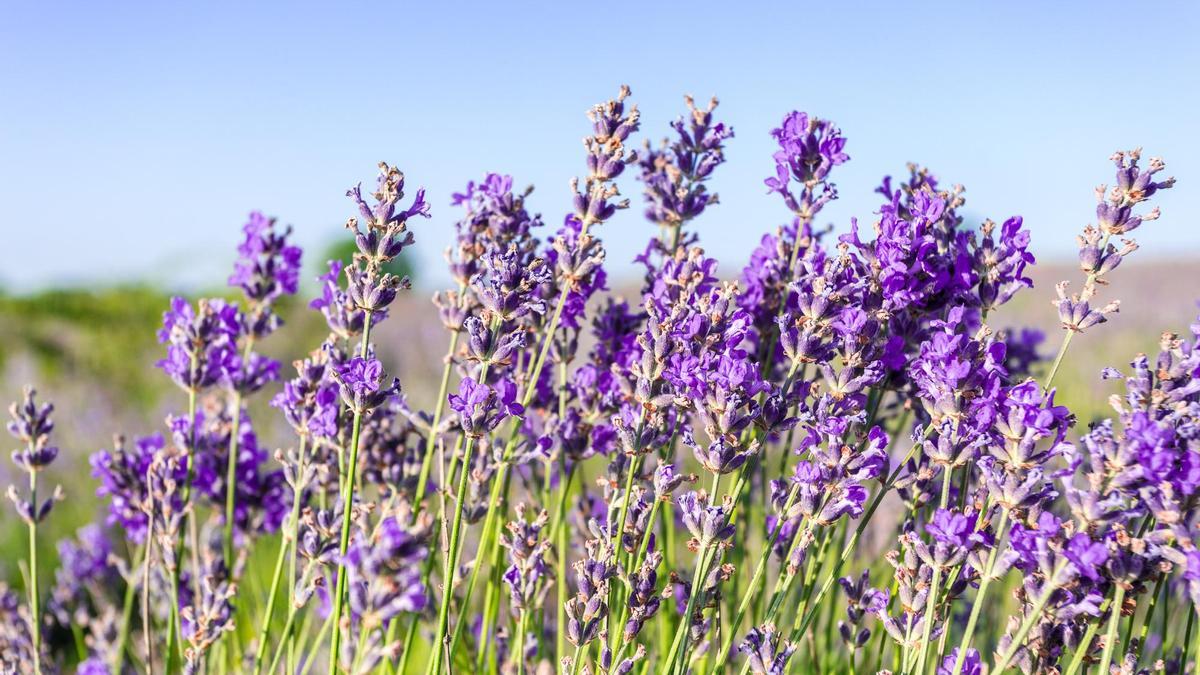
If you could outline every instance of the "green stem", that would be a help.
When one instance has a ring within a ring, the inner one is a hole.
[[[344,475],[342,504],[343,514],[339,550],[339,557],[344,559],[349,543],[357,469],[360,435],[363,418],[363,411],[359,409],[354,411],[349,462],[345,468]],[[344,566],[338,565],[333,602],[331,646],[329,668],[330,675],[334,675],[339,668],[341,639],[341,621],[343,612],[345,591],[347,580]],[[359,356],[364,359],[367,355],[372,322],[372,311],[365,311],[364,324]]]
[[[738,604],[737,613],[733,615],[733,620],[725,635],[725,640],[721,640],[721,648],[716,654],[713,665],[713,675],[725,664],[736,636],[752,600],[757,596],[758,587],[763,579],[763,574],[767,568],[767,564],[783,529],[781,521],[768,541],[763,544],[762,554],[758,555],[758,562],[755,567],[754,576],[750,578],[750,582],[742,596],[742,600]],[[799,492],[799,486],[794,484],[781,512],[786,514],[792,507]]]
[[[287,527],[292,529],[291,537],[286,531],[281,535],[277,559],[271,584],[267,606],[263,616],[254,663],[253,675],[258,675],[265,657],[267,644],[285,563],[289,549],[296,549],[291,544],[298,530],[298,521],[302,490],[298,485],[294,491],[291,518]],[[304,471],[306,436],[302,436],[300,447],[300,465],[298,474]],[[293,574],[289,579],[294,584],[295,556],[293,552],[291,567]],[[289,611],[289,621],[294,613]]]
[[[456,575],[467,486],[469,481],[470,468],[475,442],[474,437],[469,437],[465,443],[464,454],[456,495],[454,517],[452,522],[446,562],[444,569],[442,600],[440,604],[438,623],[433,643],[434,655],[427,672],[431,674],[440,673],[444,649],[443,643],[447,635],[450,606],[454,591],[454,579]]]
[[[137,585],[132,576],[140,566],[141,556],[145,555],[146,548],[142,547],[139,555],[134,557],[140,562],[130,567],[130,578],[127,578],[122,611],[122,618],[115,647],[112,654],[112,660],[109,668],[114,672],[119,672],[124,655],[131,625]]]
[[[30,500],[32,507],[31,517],[28,522],[29,542],[30,585],[28,591],[31,614],[31,624],[33,659],[34,672],[38,675],[41,673],[41,616],[39,590],[37,545],[37,517],[39,509],[37,494],[37,470],[29,469]]]
[[[923,673],[927,662],[932,626],[936,619],[938,599],[943,568],[939,565],[934,567],[927,603],[927,616],[924,622],[918,659],[915,666]],[[952,468],[949,464],[942,467],[943,475],[940,500],[941,508],[946,508],[952,475]]]
[[[144,644],[146,653],[146,665],[148,675],[153,675],[154,669],[153,642],[152,636],[153,632],[150,607],[150,573],[153,543],[153,533],[154,525],[153,518],[148,518],[146,541],[146,552],[143,560],[142,579],[142,616]]]
[[[998,675],[1004,672],[1022,646],[1028,634],[1040,616],[1056,588],[1052,579],[1059,574],[1059,570],[1055,570],[1045,582],[1045,587],[1041,594],[1036,600],[1030,612],[1026,615],[1006,652],[1000,658],[989,672]]]
[[[711,546],[702,546],[699,552],[697,564],[693,574],[689,596],[685,612],[682,616],[676,631],[670,648],[664,656],[664,661],[670,669],[662,672],[667,673],[676,673],[676,665],[678,661],[686,659],[684,646],[685,637],[689,631],[696,598],[700,592],[700,585],[703,580],[703,572],[710,558],[709,553]]]
[[[461,333],[454,330],[448,347],[430,428],[426,443],[425,451],[414,497],[414,516],[420,513],[423,507],[432,465],[432,459],[438,436],[437,431],[439,427],[447,398],[448,390],[453,368],[453,359]],[[459,293],[463,293],[461,285]]]
[[[1099,626],[1099,622],[1092,620],[1088,620],[1088,627],[1079,643],[1065,672],[1066,675],[1074,675],[1082,665],[1083,661],[1090,649],[1091,645]],[[1100,610],[1101,614],[1108,609],[1112,602],[1112,598],[1106,597],[1100,606]]]
[[[290,639],[288,645],[280,644],[276,649],[268,670],[272,675],[277,672],[283,655],[285,651],[290,652],[291,648]],[[290,637],[293,630],[297,612],[289,611],[285,624],[283,634]]]
[[[555,566],[556,576],[555,580],[557,601],[556,612],[556,638],[555,663],[561,663],[563,658],[566,654],[566,627],[565,605],[568,599],[567,579],[568,553],[565,523],[565,508],[566,498],[570,492],[576,464],[573,464],[563,483],[557,510],[558,518],[554,531],[555,540],[556,562]]]
[[[510,476],[507,470],[507,464],[502,464],[493,482],[488,503],[492,505],[484,524],[484,529],[480,536],[475,563],[472,567],[450,643],[450,654],[457,654],[457,647],[467,621],[466,615],[485,559],[491,561],[493,571],[497,568],[503,550],[500,544],[499,530],[501,518],[498,514],[501,510],[498,506],[501,492],[507,492]],[[481,628],[481,639],[486,644],[490,633],[493,610],[499,607],[494,605],[489,591],[488,602],[483,613]],[[482,658],[484,650],[480,649],[478,655]]]
[[[1166,596],[1163,592],[1166,576],[1165,574],[1161,574],[1155,585],[1153,592],[1150,598],[1149,604],[1139,633],[1139,643],[1143,649],[1156,612],[1158,602],[1161,595]],[[1133,632],[1132,630],[1126,635],[1122,649],[1123,653],[1128,653],[1129,642]],[[1162,636],[1163,646],[1163,652],[1166,653],[1166,643],[1167,637],[1165,631]]]
[[[697,610],[696,601],[702,590],[702,585],[707,575],[708,566],[716,555],[719,544],[702,544],[698,556],[698,562],[693,574],[693,578],[685,612],[676,633],[673,644],[668,654],[668,662],[673,664],[673,673],[686,666],[687,656],[690,651],[690,639],[689,632],[693,613]],[[718,498],[721,474],[714,472],[710,498],[715,502]],[[734,489],[735,495],[740,489],[740,485]]]
[[[1006,509],[1001,512],[999,523],[995,531],[997,535],[997,544],[993,546],[988,559],[985,573],[982,579],[963,635],[959,644],[958,655],[950,675],[959,675],[963,666],[967,652],[971,644],[972,637],[982,610],[987,592],[993,579],[993,571],[1000,547],[999,540],[1003,535],[1010,514]]]
[[[1063,361],[1064,357],[1076,331],[1067,329],[1066,333],[1050,369],[1043,385],[1043,390],[1048,390]]]
[[[1110,614],[1099,673],[1108,673],[1112,660],[1114,648],[1117,636],[1117,628],[1120,622],[1121,615],[1126,589],[1124,585],[1118,583],[1113,603],[1110,609]]]
[[[1062,342],[1054,360],[1045,382],[1043,384],[1043,389],[1048,391],[1063,360],[1074,335],[1078,331],[1067,328]],[[1091,272],[1087,276],[1085,280],[1082,292],[1086,295],[1095,287],[1099,275],[1095,272]],[[1111,237],[1111,233],[1106,233],[1100,245],[1100,251],[1106,250]]]
[[[844,546],[840,556],[830,574],[816,596],[815,606],[805,611],[803,620],[795,627],[790,637],[794,643],[807,629],[815,617],[815,610],[820,604],[825,595],[829,592],[842,568],[853,552],[858,541],[861,537],[874,513],[894,484],[906,463],[913,457],[923,441],[932,431],[932,426],[926,428],[923,435],[913,446],[882,485],[865,512],[859,519],[859,523],[853,534]]]
[[[1188,663],[1188,651],[1191,646],[1193,629],[1197,611],[1196,607],[1192,605],[1188,613],[1182,649],[1181,665]]]
[[[187,450],[187,460],[188,470],[185,482],[182,501],[185,508],[190,503],[192,486],[195,474],[195,463],[197,390],[193,387],[188,389],[189,446]],[[179,608],[175,602],[170,609],[171,622],[168,632],[167,648],[168,658],[175,653],[176,627],[179,623]],[[192,557],[198,556],[198,538],[195,534],[194,519],[189,511],[185,511],[183,517],[192,535]],[[193,580],[195,597],[200,597],[198,564],[193,563],[195,567]],[[173,570],[170,582],[173,588],[178,586],[180,575],[180,568],[177,562]],[[176,546],[176,561],[181,558],[183,543],[182,538]],[[195,371],[199,361],[194,354],[191,359],[191,371]]]

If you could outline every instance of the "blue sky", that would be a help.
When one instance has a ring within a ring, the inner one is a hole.
[[[456,214],[449,193],[489,170],[513,174],[517,185],[536,184],[532,206],[556,226],[569,204],[568,178],[581,172],[586,109],[629,82],[643,114],[642,138],[658,139],[684,109],[682,95],[721,96],[720,116],[737,130],[713,185],[723,202],[696,224],[706,248],[730,271],[740,267],[761,234],[783,221],[787,213],[760,183],[772,170],[769,131],[788,110],[801,109],[835,120],[849,139],[851,162],[836,173],[842,198],[825,213],[841,229],[853,214],[868,222],[878,201],[870,192],[884,173],[903,173],[906,161],[924,162],[946,181],[964,184],[972,218],[1024,215],[1041,257],[1072,256],[1074,234],[1093,217],[1093,186],[1111,180],[1110,152],[1136,145],[1164,158],[1181,185],[1160,199],[1165,217],[1136,232],[1145,256],[1200,253],[1200,3],[857,3],[690,3],[672,6],[617,2],[505,5],[498,3],[353,4],[4,2],[0,33],[0,284],[16,289],[146,278],[186,287],[223,280],[246,212],[259,208],[295,225],[302,243],[318,246],[335,237],[352,209],[342,193],[351,183],[373,181],[379,159],[397,164],[431,195],[435,218],[416,224],[422,277],[432,286],[442,278],[440,258]],[[612,267],[619,276],[651,231],[633,208],[604,227]],[[630,176],[620,186],[637,204],[639,186]]]

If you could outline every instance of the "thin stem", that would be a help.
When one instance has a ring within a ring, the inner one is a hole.
[[[1155,615],[1159,598],[1166,595],[1163,591],[1166,578],[1166,574],[1161,574],[1150,597],[1149,603],[1139,634],[1139,644],[1144,646]],[[1125,637],[1122,649],[1123,653],[1128,653],[1129,642],[1133,632],[1132,629]],[[1167,637],[1165,631],[1162,636],[1164,653],[1166,653],[1166,643]]]
[[[461,333],[457,331],[453,331],[444,361],[444,365],[430,427],[430,431],[426,440],[425,454],[422,460],[422,464],[414,497],[414,516],[419,514],[423,508],[425,496],[431,471],[435,445],[438,437],[437,431],[439,427],[447,398],[449,383],[453,370],[453,359]],[[460,284],[459,294],[464,289]]]
[[[694,571],[691,587],[684,615],[676,632],[673,645],[668,653],[668,663],[673,663],[672,669],[683,668],[687,661],[687,656],[690,651],[690,638],[689,634],[693,613],[697,611],[696,602],[702,590],[702,584],[707,575],[708,566],[719,551],[720,543],[703,543],[700,548],[697,565]],[[721,476],[720,472],[714,472],[711,490],[711,499],[715,501],[718,497]],[[740,485],[734,489],[735,495],[740,489]]]
[[[153,675],[154,669],[153,644],[152,636],[153,630],[151,619],[150,602],[150,573],[153,544],[153,531],[154,525],[153,518],[149,518],[146,539],[146,553],[143,560],[142,601],[142,612],[143,634],[146,656],[147,675]]]
[[[124,655],[130,629],[137,587],[138,585],[132,577],[141,565],[140,561],[130,568],[129,577],[125,579],[126,583],[122,613],[122,618],[117,639],[110,664],[110,669],[114,672],[118,672]],[[142,547],[139,555],[134,558],[140,560],[140,556],[144,556],[147,549]]]
[[[1048,390],[1063,361],[1064,357],[1076,331],[1067,329],[1066,333],[1050,369],[1043,385],[1043,390]]]
[[[37,517],[40,510],[37,495],[37,479],[38,471],[34,469],[29,469],[30,501],[32,508],[28,522],[29,540],[29,561],[30,569],[29,578],[30,582],[28,591],[31,614],[30,624],[31,628],[34,672],[38,675],[41,673],[41,616],[39,590],[37,544]]]
[[[990,552],[984,576],[981,580],[967,625],[959,644],[958,653],[951,675],[960,675],[981,611],[984,606],[984,600],[993,578],[993,572],[998,553],[1001,547],[999,541]],[[996,529],[997,537],[1001,537],[1008,522],[1009,513],[1005,508],[1001,513],[1000,519]]]
[[[240,451],[242,399],[242,392],[235,389],[232,400],[233,412],[228,451],[225,488],[226,490],[224,534],[224,556],[229,569],[234,569],[233,552],[234,521],[237,486],[237,468]],[[247,337],[242,356],[243,368],[248,364],[255,341],[253,334]]]
[[[1188,613],[1182,649],[1181,663],[1185,665],[1188,661],[1188,651],[1191,646],[1193,629],[1197,611],[1196,605],[1192,605]]]
[[[746,612],[751,602],[757,595],[759,586],[763,579],[766,565],[783,529],[782,522],[777,525],[768,541],[764,542],[764,547],[756,566],[749,585],[745,590],[741,600],[737,607],[736,612],[714,661],[712,672],[714,675],[725,663],[729,655],[732,644]],[[799,485],[794,485],[781,512],[786,514],[791,508],[799,492]]]
[[[1126,589],[1123,584],[1118,584],[1113,603],[1110,609],[1110,614],[1099,673],[1108,673],[1112,660],[1114,648],[1117,636],[1117,630],[1120,620]]]
[[[266,610],[263,614],[263,625],[258,632],[258,649],[254,650],[254,675],[258,675],[263,666],[263,662],[266,657],[266,639],[271,632],[271,621],[275,616],[275,602],[280,594],[280,582],[283,578],[283,564],[287,559],[288,549],[294,547],[289,545],[289,539],[293,539],[298,528],[298,521],[300,514],[300,498],[301,490],[294,488],[292,498],[292,519],[289,526],[294,529],[291,538],[285,530],[280,537],[280,551],[275,559],[275,573],[271,578],[271,591],[266,602]],[[304,462],[305,446],[308,436],[300,436],[300,472],[304,472]],[[295,570],[295,556],[293,555],[292,569]],[[295,572],[289,580],[295,583]]]
[[[565,480],[561,481],[561,492],[557,512],[557,520],[554,530],[556,558],[555,570],[556,576],[555,580],[557,600],[556,613],[556,638],[555,663],[561,663],[566,651],[566,626],[565,606],[568,599],[567,579],[568,553],[564,510],[567,496],[570,492],[576,464],[573,464]],[[647,528],[648,533],[652,528],[653,517]]]
[[[1006,652],[1000,657],[993,668],[988,672],[998,674],[1003,673],[1022,646],[1028,634],[1040,616],[1046,605],[1057,588],[1053,582],[1053,577],[1057,576],[1060,571],[1056,570],[1046,582],[1044,590],[1036,600],[1031,610],[1025,617]]]
[[[354,411],[349,463],[345,466],[342,504],[343,514],[339,551],[340,558],[344,558],[349,544],[353,508],[360,435],[363,418],[363,411],[358,409]],[[341,632],[341,621],[343,612],[346,581],[345,567],[339,563],[333,601],[331,648],[329,670],[331,675],[337,672],[340,658]],[[360,350],[360,358],[365,358],[368,352],[370,332],[372,324],[372,311],[365,311],[364,325]]]
[[[183,504],[185,508],[190,503],[192,486],[195,474],[195,461],[197,390],[193,387],[189,387],[188,395],[189,446],[186,453],[188,470],[183,493]],[[193,581],[195,598],[200,596],[199,582],[198,549],[198,537],[191,511],[185,510],[183,514],[192,538],[192,554],[194,562]],[[175,652],[176,628],[179,624],[179,609],[177,603],[172,603],[170,610],[171,617],[168,631],[167,650],[169,656]],[[171,576],[172,587],[177,587],[180,579],[180,567],[176,563]],[[181,558],[183,543],[182,538],[176,545],[176,560]],[[194,353],[191,359],[191,372],[195,371],[198,365],[198,358]]]
[[[283,654],[291,650],[290,640],[288,645],[280,644],[277,648],[269,666],[268,673],[272,674],[277,673]],[[290,636],[293,630],[297,612],[293,611],[289,611],[284,628],[283,634]],[[264,638],[263,643],[267,642]],[[287,672],[295,672],[290,670]]]
[[[506,492],[510,477],[506,464],[502,464],[493,482],[488,503],[492,505],[484,524],[484,529],[480,536],[476,560],[471,571],[462,601],[462,606],[450,640],[450,653],[457,654],[457,647],[466,623],[466,613],[478,581],[482,563],[485,558],[491,561],[493,571],[498,568],[502,550],[499,537],[500,517],[492,514],[502,511],[497,506],[502,492]],[[489,639],[493,610],[498,608],[498,603],[493,603],[489,586],[489,594],[482,618],[481,637],[485,644]],[[482,659],[484,650],[480,649],[478,655]]]
[[[1054,361],[1043,385],[1043,390],[1048,391],[1063,360],[1070,344],[1077,330],[1070,328],[1065,328],[1066,332]],[[1082,293],[1085,298],[1093,293],[1099,274],[1094,271],[1088,274],[1085,280]],[[1100,244],[1099,251],[1107,250],[1112,233],[1106,232]]]
[[[298,548],[295,543],[298,539],[299,527],[299,520],[303,490],[298,489],[294,490],[291,518],[288,524],[291,532],[285,532],[285,537],[290,535],[291,542],[288,568],[289,592],[288,622],[283,634],[287,641],[287,665],[289,673],[295,673],[295,660],[296,648],[295,637],[292,626],[295,614],[299,611],[296,594],[297,590]],[[308,458],[306,453],[308,437],[307,432],[300,438],[299,455],[299,466],[296,472],[297,476],[303,475],[307,469]],[[273,667],[271,673],[276,672]]]
[[[236,495],[237,467],[238,456],[240,452],[240,434],[242,399],[241,392],[235,392],[232,401],[233,410],[229,444],[225,487],[226,491],[224,534],[223,541],[226,564],[232,569],[233,565],[233,532]]]
[[[1088,627],[1079,643],[1065,672],[1065,675],[1074,675],[1082,665],[1084,659],[1089,651],[1096,632],[1098,631],[1099,623],[1093,620],[1088,620]],[[1112,602],[1112,598],[1106,597],[1099,607],[1101,614],[1108,609]]]
[[[475,446],[474,437],[469,437],[465,443],[463,465],[460,475],[456,495],[454,517],[451,527],[449,546],[444,572],[442,600],[440,604],[438,623],[433,645],[434,653],[427,672],[431,674],[440,673],[444,649],[443,644],[448,626],[450,606],[454,590],[454,579],[456,575],[466,494],[473,451]]]
[[[816,596],[815,606],[806,611],[802,620],[794,629],[790,637],[791,641],[795,641],[803,634],[815,617],[815,610],[820,604],[823,598],[833,585],[842,567],[849,558],[876,510],[897,479],[904,466],[915,454],[922,441],[931,433],[932,426],[926,428],[922,437],[912,446],[907,454],[898,464],[895,470],[881,486],[868,508],[859,519],[859,523],[853,534],[844,546],[841,554],[830,574]]]
[[[931,634],[933,624],[936,620],[938,598],[943,567],[939,565],[934,567],[927,603],[927,618],[923,626],[920,651],[916,665],[918,672],[923,672],[927,661]],[[941,508],[946,508],[952,475],[952,468],[949,464],[943,467],[943,478],[941,490]]]

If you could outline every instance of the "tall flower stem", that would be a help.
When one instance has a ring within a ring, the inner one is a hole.
[[[277,558],[269,593],[267,606],[264,612],[255,656],[253,673],[256,675],[260,672],[265,656],[271,624],[273,619],[281,581],[289,549],[294,549],[294,542],[297,534],[302,492],[299,488],[294,489],[291,518],[287,526],[291,531],[284,531],[280,539]],[[300,438],[300,465],[298,474],[304,470],[307,435]],[[295,584],[295,560],[293,555],[291,566],[292,574],[289,578],[291,584]],[[294,611],[289,611],[289,620],[293,618]],[[285,637],[290,628],[285,631]]]
[[[465,441],[463,464],[456,493],[454,516],[451,526],[449,544],[443,579],[443,593],[439,611],[437,629],[432,643],[433,657],[427,672],[431,674],[440,673],[445,647],[443,643],[447,635],[450,606],[454,591],[454,579],[457,569],[466,493],[469,480],[469,470],[475,445],[475,439],[471,437]]]
[[[1191,647],[1192,637],[1195,620],[1197,614],[1197,610],[1194,604],[1189,604],[1188,617],[1186,624],[1182,646],[1182,650],[1181,663],[1186,664],[1188,661],[1188,651]]]
[[[188,389],[188,405],[189,447],[187,451],[187,469],[182,501],[185,509],[191,502],[191,495],[195,474],[197,389],[193,386]],[[191,510],[185,510],[183,514],[191,540],[191,553],[193,560],[193,590],[195,597],[200,597],[200,571],[198,557],[198,530]],[[170,612],[170,624],[168,628],[167,649],[168,658],[173,658],[177,639],[182,643],[182,636],[177,636],[177,628],[180,624],[178,603],[173,603]],[[179,585],[181,569],[177,562],[172,571],[170,582],[173,589]],[[175,547],[176,552],[175,559],[179,560],[184,544],[182,537]],[[198,359],[194,354],[191,359],[191,372],[195,372],[198,366]],[[147,539],[149,552],[149,533]],[[144,592],[148,592],[148,585]]]
[[[970,646],[977,623],[982,611],[987,593],[993,579],[993,571],[1000,547],[999,540],[990,552],[985,570],[978,589],[969,619],[959,644],[958,655],[950,675],[959,675],[964,664],[966,654]],[[1002,536],[1008,521],[1009,513],[1007,509],[1003,509],[996,529],[997,537]]]
[[[453,360],[462,331],[456,330],[452,333],[444,361],[444,365],[429,431],[426,441],[425,450],[414,498],[414,515],[419,514],[424,507],[424,498],[427,488],[432,466],[432,459],[438,436],[437,431],[440,425],[446,402],[449,389],[449,384],[453,370]],[[463,286],[459,286],[459,293],[463,293]]]
[[[938,598],[943,567],[939,564],[933,571],[927,605],[928,616],[923,626],[920,649],[917,662],[914,664],[919,672],[923,672],[927,661],[933,623],[936,621]],[[952,472],[952,468],[949,464],[943,467],[943,478],[941,490],[941,508],[946,508],[948,501]]]
[[[37,544],[37,519],[38,513],[37,482],[38,470],[30,468],[29,474],[30,502],[33,506],[33,511],[28,519],[29,583],[28,594],[31,613],[30,625],[32,637],[33,665],[35,674],[40,675],[41,671],[41,615],[39,589]]]
[[[749,585],[745,590],[743,596],[738,605],[735,614],[718,651],[715,658],[711,673],[715,675],[722,667],[728,658],[733,641],[737,634],[745,614],[752,600],[756,597],[765,572],[766,565],[782,532],[782,521],[764,544],[764,546]],[[793,487],[782,511],[785,513],[790,510],[798,494],[798,485]]]
[[[1035,601],[1033,606],[1022,622],[1009,647],[1000,657],[989,672],[998,674],[1003,673],[1022,646],[1033,626],[1037,621],[1046,605],[1057,588],[1053,582],[1053,578],[1058,575],[1058,569],[1045,581],[1045,588]]]
[[[555,580],[557,601],[556,606],[556,636],[555,663],[561,663],[566,654],[566,633],[564,629],[566,622],[565,605],[568,600],[567,578],[568,560],[568,548],[565,523],[565,510],[566,498],[570,491],[575,472],[576,464],[572,465],[561,487],[556,514],[555,526],[552,531],[556,542]]]
[[[553,342],[570,289],[564,286],[561,290],[529,376],[521,402],[522,407],[528,406],[535,392],[537,383]],[[460,477],[455,516],[452,526],[449,558],[457,564],[458,552],[458,539],[454,534],[461,526],[461,516],[470,462],[471,440],[467,439],[464,455],[463,469]],[[500,470],[493,480],[493,495],[497,483],[503,484],[505,489],[498,499],[492,498],[490,502],[494,507],[507,499],[507,474],[508,464],[515,449],[520,428],[518,423],[514,423],[502,455]],[[452,595],[452,580],[448,576],[439,615],[445,614],[445,619],[440,616],[434,644],[438,645],[445,639],[448,627],[448,604]],[[485,535],[494,531],[498,522],[506,509],[490,508],[485,519],[484,530]],[[438,648],[430,665],[429,674],[437,673],[441,666],[442,650]],[[580,237],[586,236],[589,223],[585,218],[582,227]],[[479,564],[472,571],[472,580],[479,574]],[[447,570],[453,574],[453,566],[447,565]],[[469,581],[469,589],[473,589],[474,581]],[[493,321],[493,331],[498,327],[498,323]],[[486,542],[481,540],[481,552]]]
[[[142,605],[141,609],[142,617],[144,646],[146,655],[146,667],[148,675],[153,675],[154,669],[153,642],[153,628],[150,604],[150,574],[153,545],[153,519],[148,519],[148,525],[146,537],[146,549],[142,567]]]
[[[134,575],[141,566],[142,557],[146,555],[149,546],[142,546],[140,550],[140,555],[133,558],[140,561],[129,568],[123,603],[122,616],[117,639],[112,655],[110,667],[114,672],[118,671],[123,660],[131,625],[138,584],[134,579]]]
[[[484,557],[491,562],[492,569],[498,567],[502,549],[500,545],[499,533],[500,518],[488,518],[480,538],[477,555],[477,563],[473,565],[464,594],[462,603],[450,642],[450,653],[455,653],[465,625],[466,614],[478,580]],[[493,609],[498,609],[498,605],[492,597],[490,586],[482,618],[480,638],[486,644],[493,619]],[[501,468],[501,474],[493,482],[489,497],[489,502],[495,511],[500,494],[507,491],[511,477],[505,468]],[[486,650],[478,649],[477,658],[482,659]]]
[[[438,437],[437,431],[440,425],[446,402],[453,370],[454,357],[462,331],[456,330],[452,332],[446,354],[443,360],[444,364],[432,418],[425,446],[425,450],[414,496],[413,512],[415,517],[423,511],[424,501],[432,468],[432,460]],[[395,642],[400,626],[400,620],[394,620],[389,623],[386,643]],[[391,673],[397,672],[393,659],[387,659],[386,663]],[[404,642],[406,655],[413,633],[409,632]],[[463,293],[464,285],[459,285],[459,294]],[[419,617],[413,616],[412,623],[416,623]]]
[[[1149,599],[1149,605],[1143,619],[1143,623],[1139,632],[1139,644],[1144,645],[1156,613],[1158,603],[1161,595],[1164,599],[1166,595],[1163,591],[1166,579],[1166,574],[1161,574],[1156,582],[1152,593]],[[1133,633],[1132,628],[1129,633],[1125,636],[1122,649],[1122,653],[1128,653],[1129,643]],[[1166,648],[1165,642],[1167,638],[1165,630],[1161,636],[1164,643],[1164,653]]]
[[[1074,675],[1081,667],[1099,627],[1099,623],[1094,620],[1089,620],[1087,629],[1079,643],[1066,670],[1064,671],[1065,675]],[[1106,597],[1101,604],[1099,608],[1102,615],[1111,605],[1112,601],[1112,597]]]
[[[816,611],[825,595],[829,592],[842,568],[853,552],[856,545],[869,523],[874,513],[899,476],[904,466],[914,455],[923,440],[928,437],[932,427],[926,427],[924,434],[912,447],[896,468],[881,485],[880,489],[860,519],[855,531],[845,544],[841,553],[830,574],[816,595],[813,606],[798,616],[789,639],[794,642],[801,637],[815,618]]]
[[[235,389],[232,399],[232,423],[228,448],[225,489],[226,495],[224,512],[225,518],[223,543],[225,560],[229,569],[233,570],[233,548],[234,518],[236,501],[237,467],[240,450],[240,433],[243,396],[241,391]],[[247,337],[242,356],[243,368],[248,364],[255,340],[252,335]]]
[[[691,619],[696,608],[696,601],[702,589],[702,585],[707,574],[707,568],[717,553],[718,543],[702,543],[699,550],[697,564],[694,570],[690,591],[685,611],[678,627],[671,647],[665,656],[672,672],[676,672],[686,664],[687,654],[690,650],[688,644]],[[721,474],[714,472],[711,493],[711,499],[716,500],[719,492]]]
[[[1118,582],[1110,614],[1104,645],[1099,673],[1108,673],[1112,661],[1114,648],[1117,637],[1117,629],[1120,623],[1122,609],[1127,588]]]
[[[343,516],[339,549],[339,559],[345,556],[349,544],[358,459],[360,434],[363,418],[363,411],[359,409],[354,411],[349,461],[346,467],[342,502]],[[340,656],[341,634],[341,622],[344,606],[344,597],[347,580],[345,567],[339,562],[333,602],[331,647],[329,669],[331,675],[337,672]],[[359,358],[366,358],[368,350],[370,333],[372,322],[372,311],[365,310],[364,324]]]

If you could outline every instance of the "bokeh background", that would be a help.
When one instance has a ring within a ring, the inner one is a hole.
[[[586,109],[628,82],[643,113],[642,138],[657,141],[684,109],[682,95],[721,96],[720,117],[737,130],[714,186],[722,202],[695,225],[704,245],[734,278],[759,238],[788,217],[761,182],[772,170],[770,130],[788,110],[801,109],[836,121],[849,139],[851,162],[836,171],[841,198],[824,212],[835,230],[874,220],[881,176],[905,174],[908,161],[926,164],[945,182],[965,184],[969,223],[1021,214],[1035,237],[1036,284],[994,320],[997,327],[1034,326],[1059,339],[1051,301],[1055,281],[1080,278],[1074,261],[1076,233],[1093,218],[1093,187],[1111,179],[1110,152],[1140,145],[1165,158],[1180,186],[1157,197],[1165,216],[1134,233],[1143,248],[1115,273],[1104,299],[1122,298],[1121,314],[1076,342],[1058,382],[1083,422],[1102,411],[1111,389],[1097,373],[1154,347],[1162,331],[1186,331],[1200,296],[1200,40],[1200,3],[1052,3],[697,3],[468,3],[0,3],[0,395],[12,401],[23,383],[34,382],[59,406],[59,476],[72,497],[63,507],[91,517],[85,457],[118,433],[149,434],[181,401],[152,365],[161,353],[153,335],[170,294],[221,294],[247,212],[258,208],[295,226],[312,277],[320,262],[344,249],[342,224],[353,211],[343,192],[356,181],[372,182],[380,159],[397,164],[430,195],[434,218],[416,223],[417,248],[407,261],[416,284],[380,337],[385,360],[417,404],[424,404],[444,341],[428,297],[447,280],[440,261],[457,215],[449,195],[490,170],[538,187],[530,202],[553,228],[569,208],[568,179],[580,172]],[[605,226],[611,286],[617,291],[637,289],[633,259],[653,232],[634,207]],[[321,338],[320,319],[304,308],[312,286],[283,312],[290,324],[265,350],[285,362],[301,356]],[[256,425],[271,443],[288,442],[267,410],[255,410]],[[639,185],[627,176],[622,189],[637,205]],[[0,543],[18,533],[0,526]]]

